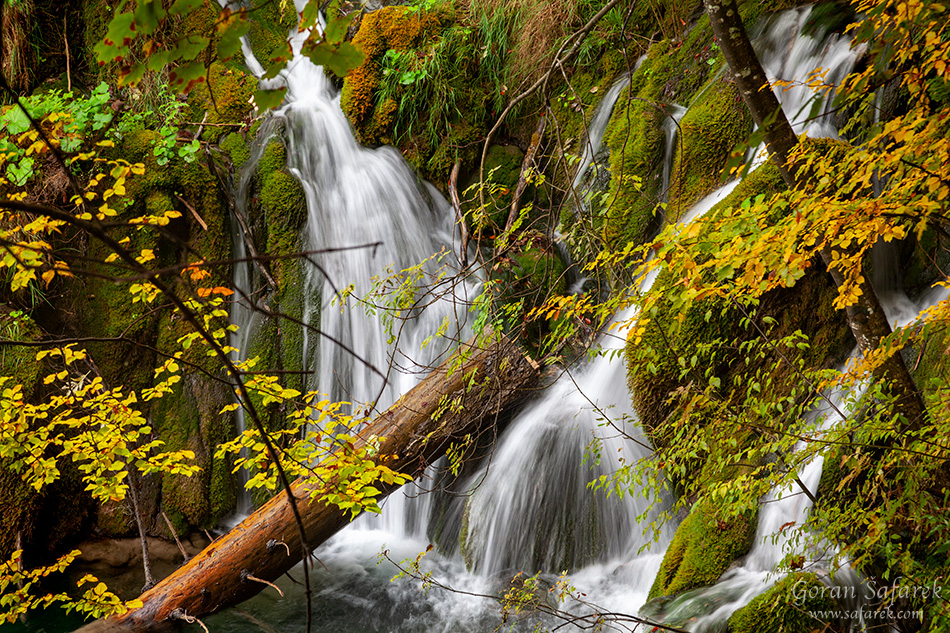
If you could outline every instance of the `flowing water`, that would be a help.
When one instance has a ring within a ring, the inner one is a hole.
[[[650,458],[650,450],[633,421],[622,358],[623,334],[614,332],[604,338],[605,355],[565,372],[514,420],[498,442],[487,463],[452,487],[458,495],[434,505],[431,493],[411,502],[401,494],[386,502],[382,518],[362,519],[316,551],[322,565],[313,569],[317,631],[489,631],[501,623],[497,603],[482,596],[506,586],[513,573],[542,571],[547,582],[566,569],[575,587],[603,609],[634,614],[643,605],[675,526],[668,525],[645,537],[636,517],[656,513],[649,500],[630,494],[621,499],[590,493],[587,483],[613,471],[621,458],[627,463]],[[364,316],[358,306],[343,313],[333,302],[336,290],[353,282],[358,297],[368,291],[371,277],[393,262],[396,270],[418,262],[452,243],[451,215],[445,202],[430,186],[419,183],[394,149],[363,149],[353,139],[334,90],[319,69],[298,58],[285,76],[289,89],[287,103],[275,116],[283,120],[290,167],[306,189],[309,214],[307,237],[309,249],[379,244],[321,255],[309,277],[310,319],[373,366],[384,370],[392,361],[411,371],[391,373],[386,384],[353,355],[323,341],[308,340],[305,352],[319,372],[315,385],[335,397],[385,405],[416,380],[412,371],[435,359],[442,349],[419,354],[421,338],[435,330],[446,315],[453,320],[466,310],[454,293],[406,324],[399,352],[394,352],[376,318]],[[810,507],[806,495],[776,489],[763,502],[755,545],[739,566],[715,585],[678,600],[698,618],[689,625],[692,631],[720,627],[730,613],[775,582],[774,567],[791,546],[788,537],[773,538],[783,524],[804,524]],[[809,13],[807,9],[785,13],[772,21],[758,47],[770,76],[801,80],[815,67],[829,68],[828,81],[846,74],[858,55],[841,36],[818,41],[798,34]],[[282,631],[303,630],[302,592],[289,581],[282,581],[286,599],[269,590],[233,611],[207,619],[218,631],[258,631],[255,617]],[[799,85],[778,93],[796,129],[814,136],[835,136],[829,117],[811,118],[812,89]],[[594,118],[574,189],[584,189],[613,105],[628,78],[612,87]],[[392,561],[415,557],[435,539],[441,547],[425,556],[422,567],[455,593],[409,581],[389,582],[397,569]],[[700,202],[681,221],[688,222],[709,209],[736,186],[732,182]],[[814,491],[821,473],[821,459],[815,459],[800,474],[805,486]],[[834,416],[818,408],[811,414],[819,427]],[[829,394],[839,408],[858,394]],[[675,140],[675,126],[668,127],[667,156]]]

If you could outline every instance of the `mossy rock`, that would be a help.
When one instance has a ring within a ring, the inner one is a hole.
[[[198,82],[188,95],[188,105],[191,110],[191,120],[195,122],[201,121],[207,111],[207,122],[212,124],[235,123],[242,123],[249,119],[253,109],[250,101],[257,88],[257,80],[239,69],[231,67],[221,62],[215,62],[210,67],[208,73],[208,82]]]
[[[813,573],[797,572],[786,576],[766,591],[735,612],[728,620],[728,633],[809,633],[816,630],[826,630],[827,620],[815,618],[812,614],[833,611],[836,607],[836,603],[831,597],[831,589],[827,587]]]
[[[687,517],[680,525],[664,556],[660,569],[649,593],[649,600],[674,595],[698,587],[710,585],[716,582],[735,560],[749,551],[755,535],[757,508],[735,516],[724,516],[717,505],[707,499],[695,504]]]
[[[25,483],[19,474],[12,471],[4,459],[0,464],[0,557],[7,561],[11,554],[16,548],[17,533],[30,523],[29,517],[35,512],[36,496],[30,486]]]
[[[38,387],[43,370],[42,363],[36,360],[37,348],[27,346],[5,345],[0,347],[0,376],[8,376],[13,380],[4,384],[2,388],[10,388],[15,383],[22,385],[24,399],[31,402]],[[0,338],[14,342],[34,342],[40,340],[43,334],[41,328],[27,315],[20,311],[13,311],[0,306]]]
[[[274,2],[267,0],[255,0],[250,9],[250,27],[247,34],[247,40],[256,57],[266,65],[269,60],[280,58],[289,58],[291,53],[288,41],[288,37],[291,28],[296,27],[298,23],[298,16],[293,2]]]
[[[738,144],[747,139],[752,130],[753,122],[734,82],[719,78],[706,87],[701,96],[688,110],[680,122],[680,138],[676,145],[676,158],[672,171],[668,209],[670,221],[678,218],[704,196],[718,188],[722,182],[722,173],[730,153]]]
[[[761,329],[768,332],[772,340],[781,339],[799,330],[808,337],[809,346],[784,351],[782,358],[772,352],[750,357],[737,351],[741,344],[760,337],[756,327],[738,327],[744,320],[744,313],[725,300],[709,299],[691,305],[686,310],[674,303],[672,294],[664,292],[674,281],[667,271],[662,272],[655,283],[653,290],[660,298],[638,345],[627,345],[628,379],[632,400],[639,417],[655,446],[668,447],[689,430],[729,421],[717,407],[728,402],[741,407],[745,396],[740,384],[746,384],[750,376],[764,375],[760,388],[771,398],[784,398],[800,384],[799,366],[809,369],[833,367],[840,363],[853,346],[853,339],[843,314],[832,307],[837,290],[825,271],[818,266],[810,268],[794,287],[775,290],[762,296],[752,315]],[[731,208],[738,208],[742,200],[759,195],[771,195],[784,189],[778,169],[764,164],[708,213],[711,219]],[[698,455],[686,473],[675,479],[676,485],[720,481],[730,476],[730,469],[718,470],[708,467],[712,463],[738,463],[728,455]],[[706,373],[719,379],[721,397],[700,407],[680,409],[678,400],[670,400],[672,395],[692,381],[704,384],[710,379]],[[683,372],[696,354],[703,374],[692,371]],[[747,431],[736,431],[740,450],[745,438],[752,439]],[[765,316],[775,320],[771,325],[764,322]],[[680,410],[688,419],[673,413]]]
[[[642,336],[642,342],[636,346],[632,341],[627,343],[628,382],[633,403],[643,426],[648,431],[655,446],[666,446],[668,437],[663,427],[671,411],[667,402],[670,395],[682,383],[680,357],[688,356],[701,345],[713,345],[719,340],[724,345],[738,334],[734,330],[737,319],[722,300],[709,300],[694,304],[684,313],[663,295]],[[727,384],[726,375],[731,359],[723,356],[711,373],[720,377],[723,384]],[[654,285],[655,290],[663,288],[674,282],[669,273],[663,270]],[[670,326],[678,324],[672,332]]]
[[[235,494],[227,463],[213,459],[214,448],[220,443],[230,440],[234,434],[233,418],[230,413],[221,413],[222,408],[231,403],[233,396],[227,386],[199,372],[186,370],[172,393],[165,396],[156,403],[153,414],[155,431],[165,442],[164,450],[192,450],[195,454],[194,464],[202,470],[191,477],[169,474],[162,475],[162,505],[174,522],[176,530],[187,530],[193,527],[212,528],[233,506]]]
[[[230,158],[235,169],[240,169],[250,157],[250,148],[247,139],[243,134],[236,132],[230,132],[219,144],[220,149]]]
[[[536,354],[546,335],[553,329],[552,324],[540,317],[527,318],[532,311],[542,306],[549,297],[563,294],[566,289],[566,266],[558,253],[548,241],[536,232],[528,231],[512,247],[506,257],[502,258],[494,272],[494,276],[502,290],[495,298],[496,304],[512,306],[521,303],[520,309],[514,314],[510,314],[508,325],[515,335],[526,344],[532,354]]]
[[[221,366],[199,344],[186,351],[183,359],[200,369],[184,369],[183,379],[173,393],[146,406],[145,412],[168,450],[192,449],[202,471],[191,479],[168,475],[144,492],[142,503],[154,505],[157,514],[159,499],[179,530],[213,526],[233,504],[233,484],[226,464],[214,464],[211,456],[216,445],[233,437],[232,416],[219,414],[220,409],[231,402],[230,390],[199,370],[216,375]],[[231,257],[230,218],[217,180],[206,165],[197,161],[189,163],[176,156],[164,165],[159,165],[153,151],[159,134],[150,130],[134,130],[115,151],[118,158],[145,164],[145,173],[127,180],[128,199],[132,201],[131,213],[160,213],[174,209],[181,214],[166,227],[164,233],[130,230],[116,236],[130,238],[129,248],[134,252],[146,247],[154,250],[160,266],[184,265],[202,258],[208,261],[227,261]],[[107,384],[139,390],[153,386],[157,355],[150,348],[173,354],[181,348],[176,340],[192,331],[187,322],[165,310],[156,310],[140,303],[133,304],[126,285],[114,284],[101,279],[89,278],[71,288],[75,329],[103,336],[122,336],[142,344],[90,343],[88,349]],[[107,508],[100,515],[100,528],[109,533],[124,533],[129,524],[122,512]],[[230,275],[229,265],[210,270],[212,277],[200,283],[211,286],[229,285]],[[103,257],[108,253],[95,242],[89,246],[91,256]],[[164,534],[163,522],[156,522],[147,528]]]
[[[415,11],[403,6],[389,6],[364,15],[353,42],[365,55],[364,62],[346,76],[341,96],[341,107],[355,129],[357,137],[362,143],[377,144],[389,133],[394,110],[392,104],[384,104],[381,112],[375,117],[375,97],[381,77],[380,63],[384,54],[389,50],[400,52],[416,48],[439,32],[446,17],[443,13],[427,11]]]
[[[264,208],[268,216],[268,227],[276,225],[299,229],[302,225],[306,218],[306,203],[304,191],[298,180],[286,171],[273,171],[266,176],[261,187],[259,202]],[[285,247],[279,249],[279,254],[285,254],[291,252]],[[272,253],[271,246],[278,247],[277,243],[272,245],[269,240],[268,251]]]
[[[926,339],[926,344],[922,350],[914,350],[919,356],[919,360],[913,367],[911,374],[923,397],[933,419],[946,419],[950,414],[950,400],[947,396],[947,381],[950,374],[950,357],[945,351],[950,348],[950,329],[934,326],[931,334]]]
[[[665,146],[664,124],[668,117],[664,104],[674,101],[671,87],[681,73],[671,65],[671,58],[676,53],[665,40],[651,47],[647,57],[631,78],[631,83],[620,95],[605,133],[604,144],[609,153],[610,186],[607,198],[606,221],[603,229],[604,239],[608,245],[619,248],[629,243],[642,244],[659,228],[663,214],[658,206],[663,199],[662,176]],[[596,204],[592,212],[598,213]]]
[[[478,183],[478,173],[473,173],[468,181],[464,183],[462,189],[463,195],[462,210],[473,236],[481,235],[490,236],[504,229],[509,214],[515,188],[519,179],[524,153],[515,145],[492,145],[486,154],[485,167],[485,208],[480,208],[480,198],[477,188],[471,188]]]

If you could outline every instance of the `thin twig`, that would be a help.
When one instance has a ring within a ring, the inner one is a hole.
[[[206,223],[201,217],[193,206],[186,200],[182,197],[176,193],[175,196],[191,213],[200,225],[204,231],[208,231],[208,227]]]
[[[169,529],[182,555],[185,563],[190,558],[184,548],[170,520],[164,510],[162,510],[161,514]]]
[[[285,597],[283,591],[275,584],[267,580],[256,577],[249,573],[245,569],[245,573],[241,574],[244,580],[256,582],[267,585],[275,589],[279,593],[281,597]]]
[[[460,255],[459,259],[462,269],[468,268],[468,256],[467,251],[469,239],[469,232],[466,220],[462,211],[459,197],[457,189],[457,183],[460,167],[460,160],[457,160],[454,165],[451,171],[448,188],[449,195],[460,229]]]

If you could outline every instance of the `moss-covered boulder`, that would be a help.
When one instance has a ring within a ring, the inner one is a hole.
[[[690,589],[715,583],[736,559],[750,550],[755,533],[757,508],[735,516],[724,516],[716,504],[709,501],[701,501],[694,505],[689,515],[680,525],[666,553],[649,595],[650,600],[674,595]]]
[[[212,124],[235,123],[243,122],[249,118],[253,110],[251,99],[257,89],[257,80],[240,69],[216,61],[208,68],[208,81],[197,83],[188,96],[191,122],[201,122],[207,112],[207,122]]]
[[[833,611],[836,605],[831,596],[831,591],[812,573],[798,572],[786,576],[769,589],[735,612],[728,621],[728,633],[809,633],[816,630],[825,630],[828,624],[827,620],[815,615]]]
[[[479,175],[476,171],[463,185],[464,199],[462,203],[462,209],[471,234],[475,237],[490,237],[504,229],[508,218],[515,188],[519,179],[524,153],[515,145],[492,145],[486,154],[485,167],[485,183],[482,192],[486,206],[481,206],[481,195],[477,186]]]
[[[680,122],[681,135],[676,145],[676,158],[673,165],[668,208],[670,221],[675,220],[703,197],[720,186],[722,182],[722,173],[731,152],[737,145],[747,139],[752,130],[753,122],[734,82],[721,76],[709,84],[687,111]]]
[[[210,380],[198,371],[187,371],[172,392],[156,402],[152,415],[155,430],[165,443],[165,450],[192,450],[195,454],[194,463],[203,469],[191,477],[167,474],[162,477],[161,492],[162,506],[179,531],[194,527],[210,529],[235,506],[235,489],[228,464],[213,458],[215,446],[231,439],[234,435],[233,420],[231,414],[222,414],[220,410],[233,401],[232,392],[225,384]],[[174,343],[163,338],[158,344],[170,346]]]
[[[213,461],[214,446],[234,435],[232,415],[219,413],[232,397],[227,386],[219,382],[220,367],[202,345],[195,345],[184,353],[182,381],[162,399],[141,403],[141,409],[169,450],[188,449],[194,451],[201,472],[191,479],[175,475],[145,480],[142,490],[146,529],[152,534],[168,535],[160,510],[165,510],[180,531],[195,527],[211,527],[233,507],[234,491],[227,465]],[[144,173],[127,179],[129,208],[123,213],[161,215],[170,210],[179,213],[161,232],[129,229],[115,232],[118,239],[126,239],[132,252],[151,248],[159,266],[183,266],[202,260],[210,262],[230,260],[231,246],[229,213],[221,188],[209,165],[172,155],[166,164],[160,164],[154,150],[161,136],[152,130],[131,131],[114,151],[114,157],[145,165]],[[65,311],[66,327],[75,332],[84,332],[116,340],[90,342],[86,348],[106,384],[138,391],[155,385],[154,369],[162,357],[182,351],[178,339],[193,331],[187,321],[162,304],[133,303],[128,286],[90,275],[71,285],[67,292],[71,308]],[[127,535],[133,520],[122,506],[105,505],[100,513],[99,527],[103,534]],[[230,285],[230,266],[209,267],[209,277],[194,283],[185,275],[180,283],[210,287]],[[88,246],[91,257],[104,258],[110,253],[94,241]],[[195,287],[181,290],[186,295],[195,291]]]
[[[525,231],[496,265],[493,271],[493,277],[498,289],[495,300],[506,320],[506,325],[512,333],[528,345],[534,354],[552,328],[552,324],[543,318],[531,315],[532,311],[542,305],[549,297],[564,294],[566,287],[566,266],[552,243],[537,231]]]
[[[642,424],[656,447],[665,448],[695,436],[696,431],[711,429],[722,435],[723,443],[715,442],[708,436],[685,474],[673,476],[676,484],[721,481],[736,473],[722,464],[733,464],[737,469],[743,460],[730,458],[725,452],[715,459],[714,451],[727,451],[727,436],[737,440],[736,456],[752,436],[747,425],[738,425],[722,408],[730,405],[744,407],[745,385],[756,376],[761,375],[760,388],[771,398],[783,398],[800,385],[800,371],[836,366],[855,344],[843,314],[832,307],[836,289],[827,273],[818,266],[809,269],[794,287],[775,290],[760,297],[757,306],[741,309],[724,299],[706,299],[684,308],[675,302],[676,280],[664,270],[652,288],[660,297],[638,344],[627,345],[628,379],[632,400]],[[766,164],[755,171],[709,212],[711,219],[751,197],[774,194],[785,189],[777,168]],[[764,345],[763,331],[768,333],[768,340],[777,341],[800,330],[810,343],[784,350],[781,356],[766,344],[762,354],[740,353],[741,346],[757,340]],[[715,398],[682,408],[683,398],[674,397],[689,385],[705,385],[715,377],[720,385]]]
[[[19,474],[10,470],[7,463],[0,461],[0,559],[7,560],[11,552],[16,548],[17,534],[30,525],[29,517],[36,512],[37,501],[35,493],[21,478]],[[9,345],[0,347],[0,375],[12,378],[0,386],[1,390],[11,389],[16,383],[22,385],[24,399],[31,400],[41,378],[41,365],[35,360],[36,348],[23,346]],[[38,340],[42,334],[38,326],[21,311],[2,308],[0,312],[0,338],[9,341],[29,342]]]
[[[264,63],[272,59],[289,58],[291,53],[288,41],[290,30],[298,25],[298,16],[294,2],[271,2],[264,0],[259,0],[252,3],[252,17],[247,35],[247,39],[256,57]]]
[[[359,30],[352,42],[365,53],[364,62],[346,76],[341,96],[341,107],[354,127],[358,139],[363,143],[376,144],[390,131],[396,104],[384,102],[376,108],[376,95],[382,75],[381,60],[388,50],[401,52],[418,48],[425,41],[437,34],[446,16],[437,12],[412,10],[402,6],[391,6],[369,13],[362,18]]]

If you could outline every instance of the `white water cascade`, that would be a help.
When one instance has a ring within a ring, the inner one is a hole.
[[[275,115],[284,118],[290,169],[304,187],[308,204],[307,245],[309,250],[340,249],[317,257],[320,269],[309,269],[305,298],[321,297],[321,304],[308,303],[304,313],[313,321],[319,316],[320,330],[333,339],[317,341],[308,336],[306,349],[319,373],[313,386],[336,400],[373,403],[383,409],[418,379],[415,374],[445,351],[446,344],[438,341],[424,353],[420,351],[423,338],[436,331],[444,317],[457,317],[451,300],[438,302],[424,310],[413,310],[399,333],[399,353],[393,353],[379,315],[367,316],[365,307],[351,300],[347,310],[341,310],[336,292],[354,283],[353,296],[361,299],[371,291],[373,276],[392,274],[420,263],[441,250],[451,248],[453,223],[450,207],[432,186],[420,182],[394,148],[366,149],[357,143],[338,104],[338,97],[322,69],[301,58],[288,73],[288,103]],[[386,386],[367,364],[389,375]],[[403,371],[388,372],[391,361]],[[460,306],[462,315],[468,307]]]
[[[427,547],[430,524],[453,524],[464,533],[462,551],[427,554],[424,569],[444,584],[470,594],[492,593],[507,582],[512,571],[570,571],[573,584],[592,602],[611,611],[634,613],[643,605],[675,525],[644,537],[635,517],[652,511],[647,501],[636,496],[606,499],[587,490],[587,483],[601,474],[609,474],[620,456],[628,463],[649,458],[650,450],[633,421],[622,358],[623,333],[605,337],[606,355],[566,372],[510,423],[487,464],[468,478],[467,491],[441,510],[446,516],[428,516],[429,506],[419,504],[409,513],[400,499],[387,503],[382,521],[364,522],[343,531],[316,552],[326,570],[315,570],[316,618],[325,631],[489,631],[500,625],[496,603],[476,596],[431,589],[422,593],[414,583],[389,583],[395,567],[375,559],[384,548],[392,560],[413,558]],[[334,91],[321,70],[298,58],[286,74],[288,103],[274,115],[283,119],[292,169],[305,187],[309,210],[308,249],[380,243],[376,249],[356,249],[322,255],[318,260],[325,274],[313,271],[308,281],[321,301],[308,309],[323,330],[348,345],[380,370],[393,361],[412,370],[436,357],[417,355],[421,338],[436,330],[444,315],[455,317],[452,300],[424,312],[404,330],[400,347],[412,360],[392,352],[377,321],[352,308],[342,315],[332,302],[333,288],[356,283],[355,297],[366,293],[370,277],[392,262],[399,268],[418,263],[452,241],[452,224],[447,205],[430,186],[419,184],[394,149],[362,149],[353,138]],[[774,582],[773,568],[784,553],[784,543],[771,540],[776,528],[792,520],[803,523],[809,509],[802,496],[774,491],[763,504],[756,544],[741,566],[704,595],[725,597],[688,626],[695,631],[721,625],[730,613]],[[808,9],[786,13],[773,22],[760,45],[760,54],[770,75],[801,79],[814,67],[832,68],[829,77],[847,73],[857,56],[845,39],[833,36],[822,43],[797,35]],[[384,390],[380,379],[338,347],[310,339],[305,349],[320,373],[316,384],[333,397],[386,404],[415,380],[411,373],[396,372]],[[286,600],[268,591],[242,606],[254,617],[281,624],[280,630],[303,630],[300,591],[288,591]],[[798,89],[778,93],[796,129],[816,136],[835,134],[823,119],[808,121],[810,93]],[[603,121],[598,112],[579,174],[581,179],[594,159],[613,104],[605,100]],[[681,220],[687,222],[704,213],[736,186],[732,182],[700,202]],[[258,630],[236,615],[215,616],[224,630]],[[801,475],[808,487],[816,486],[822,466],[817,459]],[[619,84],[607,94],[615,101],[623,87]],[[652,550],[643,554],[640,548],[655,536]],[[599,464],[590,447],[600,445]]]

